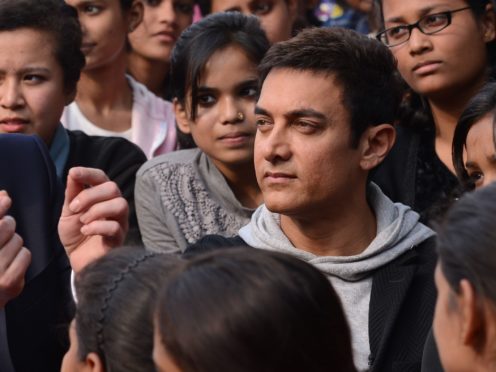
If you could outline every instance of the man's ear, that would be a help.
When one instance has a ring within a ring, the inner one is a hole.
[[[190,125],[190,121],[187,113],[184,107],[177,99],[178,98],[174,98],[173,103],[173,104],[176,120],[177,125],[180,131],[186,134],[190,134],[191,132]]]
[[[142,21],[144,12],[144,7],[142,2],[138,0],[134,0],[131,7],[130,12],[129,10],[128,33],[129,33],[133,32],[139,25]]]
[[[380,164],[388,154],[395,143],[396,135],[396,129],[390,124],[381,124],[379,125],[369,127],[362,135],[359,145],[362,154],[361,158],[360,165],[363,170],[371,170]]]
[[[91,352],[86,356],[85,363],[85,371],[92,372],[105,372],[105,369],[101,359],[97,353],[95,352]]]

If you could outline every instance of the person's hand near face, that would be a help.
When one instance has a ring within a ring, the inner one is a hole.
[[[104,172],[98,169],[77,167],[71,169],[68,174],[64,205],[58,227],[60,239],[65,248],[71,263],[73,270],[77,273],[89,263],[106,254],[110,250],[123,244],[128,228],[128,205],[116,184],[108,179]]]
[[[15,233],[16,224],[14,219],[6,214],[11,205],[11,199],[5,191],[0,191],[0,309],[5,307],[7,302],[18,296],[21,292],[24,286],[24,277],[31,261],[31,253],[23,245],[23,240],[19,235]]]

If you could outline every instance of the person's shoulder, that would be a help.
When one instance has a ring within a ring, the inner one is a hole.
[[[418,256],[423,262],[428,263],[432,263],[437,261],[436,238],[434,235],[412,248]]]
[[[230,237],[226,237],[221,235],[211,234],[203,237],[195,243],[188,246],[182,255],[183,258],[190,258],[198,255],[204,253],[218,250],[222,249],[226,249],[244,247],[248,248],[249,247],[245,241],[239,236]]]
[[[194,149],[180,150],[161,155],[158,156],[148,161],[142,166],[138,172],[138,177],[141,177],[150,172],[172,173],[176,172],[180,169],[187,168],[192,168],[198,161],[202,151],[196,148]]]
[[[147,159],[143,152],[138,146],[124,138],[118,137],[96,136],[91,136],[79,130],[67,130],[71,144],[71,151],[83,151],[90,154],[96,152],[102,152],[117,151],[128,156],[134,155],[140,158]]]

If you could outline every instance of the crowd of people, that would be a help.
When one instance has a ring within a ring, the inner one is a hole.
[[[496,362],[496,253],[496,148],[496,10],[492,0],[133,0],[0,0],[0,372],[158,371],[177,372],[251,371],[434,372],[492,371]]]

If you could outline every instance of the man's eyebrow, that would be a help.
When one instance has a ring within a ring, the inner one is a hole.
[[[305,108],[303,109],[299,109],[291,111],[285,114],[286,117],[311,117],[316,118],[322,120],[327,120],[327,117],[322,113],[316,110],[309,108]]]
[[[255,107],[255,114],[258,115],[271,116],[269,112],[261,107],[257,105]]]
[[[44,67],[26,67],[16,71],[17,76],[18,75],[33,74],[40,74],[51,75],[52,73],[53,72],[49,69]],[[5,73],[10,69],[7,69],[9,68],[1,70],[0,68],[0,73],[4,74]]]
[[[21,69],[20,72],[25,74],[28,73],[38,73],[51,74],[51,70],[47,68],[43,67],[28,67]]]

